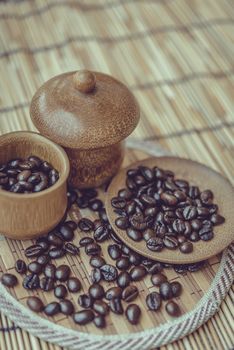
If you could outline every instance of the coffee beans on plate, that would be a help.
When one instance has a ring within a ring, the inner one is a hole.
[[[0,165],[1,170],[0,175],[0,181],[1,189],[15,193],[33,193],[42,191],[52,186],[57,182],[59,178],[59,174],[57,170],[51,165],[47,162],[42,160],[38,157],[34,156],[30,156],[26,159],[16,159],[8,161],[5,165]]]
[[[115,225],[122,230],[126,230],[126,235],[132,240],[138,242],[145,239],[147,249],[156,253],[165,249],[174,250],[178,249],[182,254],[190,254],[193,250],[193,243],[200,240],[207,241],[211,240],[214,235],[213,226],[221,224],[226,220],[218,213],[218,205],[213,204],[213,194],[211,190],[201,191],[198,187],[190,185],[188,182],[182,179],[176,179],[174,173],[170,171],[161,169],[157,167],[151,168],[143,166],[137,168],[127,171],[126,184],[126,188],[119,190],[117,196],[112,198],[111,203],[115,213],[118,215],[115,220]]]

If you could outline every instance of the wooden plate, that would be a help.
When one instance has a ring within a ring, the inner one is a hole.
[[[120,171],[112,181],[108,189],[106,200],[106,206],[107,214],[111,224],[119,238],[132,249],[141,254],[149,258],[163,262],[181,264],[192,263],[207,259],[223,251],[234,239],[234,218],[233,214],[234,196],[234,189],[228,180],[220,174],[206,166],[194,161],[175,157],[156,157],[139,161]],[[163,169],[171,170],[175,173],[175,177],[187,180],[190,184],[198,186],[202,190],[211,189],[214,194],[214,203],[218,204],[219,208],[219,213],[225,217],[225,223],[214,227],[214,238],[209,242],[199,241],[194,244],[194,248],[192,253],[188,254],[184,254],[178,250],[171,250],[165,249],[160,252],[151,252],[146,246],[145,241],[135,242],[127,236],[126,231],[118,228],[115,224],[115,219],[118,217],[111,205],[111,198],[116,196],[119,190],[125,187],[126,171],[131,168],[135,168],[140,165],[152,167],[157,166]]]

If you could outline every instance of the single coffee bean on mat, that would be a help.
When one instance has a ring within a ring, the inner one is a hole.
[[[18,282],[17,277],[15,275],[8,273],[4,273],[1,278],[1,282],[3,285],[11,288],[16,286]]]
[[[44,308],[44,305],[41,299],[35,296],[30,296],[27,300],[27,306],[33,311],[37,313],[40,312],[42,312]]]
[[[127,318],[128,321],[133,325],[135,325],[139,323],[139,320],[141,315],[141,311],[140,307],[136,304],[130,304],[126,309],[125,314]]]
[[[146,304],[150,310],[155,311],[159,310],[161,306],[161,302],[162,303],[160,294],[156,292],[151,292],[153,293],[148,294],[146,298]]]
[[[173,317],[177,317],[180,316],[181,312],[179,307],[177,303],[173,301],[169,301],[165,306],[165,308],[168,314]]]
[[[73,314],[74,312],[74,306],[72,302],[69,300],[65,299],[60,301],[60,310],[62,314],[69,316]]]
[[[74,293],[75,293],[81,290],[82,286],[81,287],[81,283],[79,279],[75,277],[69,277],[69,279],[67,281],[67,287],[69,291],[69,292]]]
[[[44,311],[44,312],[46,315],[51,317],[56,315],[57,314],[61,311],[60,306],[61,305],[57,302],[53,302],[49,303],[49,304],[45,306]]]
[[[93,321],[96,327],[99,328],[105,328],[106,326],[105,316],[99,315],[97,316],[95,316]]]
[[[81,325],[85,325],[93,321],[95,316],[93,312],[94,311],[87,309],[89,310],[85,310],[74,313],[73,318],[74,322],[77,324]]]
[[[26,273],[27,269],[26,263],[23,260],[19,259],[18,259],[15,264],[15,269],[19,274],[23,274]]]

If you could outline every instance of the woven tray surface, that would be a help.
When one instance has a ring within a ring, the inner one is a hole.
[[[176,155],[193,159],[205,163],[226,176],[233,182],[234,167],[233,160],[233,76],[234,71],[232,47],[233,23],[233,2],[228,0],[197,0],[193,2],[182,0],[127,0],[39,1],[6,1],[0,3],[0,92],[0,134],[15,130],[35,130],[29,118],[28,109],[31,97],[37,88],[46,80],[59,73],[84,67],[109,73],[126,83],[133,91],[141,106],[142,118],[138,127],[131,137],[139,141],[151,141]],[[231,288],[218,312],[196,332],[160,349],[230,349],[234,346],[233,333],[233,308],[234,294]],[[179,302],[184,311],[191,310],[208,289],[220,266],[220,257],[214,257],[201,272],[177,276],[171,269],[167,271],[169,279],[178,279],[187,286]],[[1,313],[0,322],[0,349],[61,349],[56,346],[42,341],[12,324],[10,320]],[[129,151],[125,161],[132,161],[146,157],[145,153]],[[166,315],[162,313],[154,319],[148,318],[155,326],[166,320]],[[1,257],[1,269],[8,268],[13,263]],[[146,280],[141,285],[142,301],[145,292],[150,286]],[[10,247],[15,258],[19,252],[13,243]],[[15,293],[15,297],[24,301],[25,295]],[[58,318],[56,323],[61,324],[70,322]],[[115,327],[110,326],[106,332],[113,333]]]

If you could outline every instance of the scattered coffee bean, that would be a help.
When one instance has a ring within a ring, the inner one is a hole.
[[[75,221],[69,220],[71,221],[66,221],[65,224],[68,225],[74,232],[76,230],[78,225],[77,225]]]
[[[161,299],[160,294],[156,292],[151,292],[153,293],[148,294],[146,298],[146,303],[149,309],[155,311],[159,310],[161,306]]]
[[[71,301],[66,299],[67,300],[61,300],[60,303],[60,310],[62,314],[67,315],[68,315],[68,316],[73,314],[74,312],[74,306]]]
[[[91,272],[91,279],[92,283],[99,283],[102,279],[102,274],[100,269],[98,268],[94,268]]]
[[[52,317],[50,316],[55,316],[57,314],[61,311],[60,306],[60,304],[56,302],[53,302],[49,303],[49,304],[45,306],[44,311],[44,312],[46,315]]]
[[[93,310],[100,315],[106,316],[109,312],[109,307],[107,303],[101,300],[96,300],[93,304]]]
[[[90,265],[95,268],[99,268],[105,264],[106,264],[105,260],[103,260],[105,259],[99,256],[94,256],[96,257],[91,257],[90,261]]]
[[[140,231],[138,231],[132,228],[128,228],[127,231],[127,233],[128,237],[135,241],[141,241],[143,236],[142,232]]]
[[[111,311],[115,313],[116,314],[123,314],[124,312],[121,301],[119,298],[113,298],[110,300],[110,304],[109,304]]]
[[[164,300],[167,300],[172,298],[173,296],[172,287],[170,283],[166,281],[166,282],[161,283],[159,289],[161,298]]]
[[[75,277],[70,277],[67,281],[67,287],[70,292],[73,293],[79,292],[81,289],[81,283],[79,279]]]
[[[160,286],[162,283],[167,281],[167,277],[163,274],[157,273],[159,274],[155,274],[151,276],[151,281],[154,286]]]
[[[35,296],[30,296],[29,298],[28,296],[27,302],[27,306],[33,311],[37,313],[43,311],[44,307],[43,303],[40,298],[39,298]]]
[[[177,297],[180,296],[180,295],[182,291],[182,287],[180,283],[176,281],[174,282],[172,282],[170,283],[172,291],[173,297]]]
[[[95,229],[93,237],[94,237],[95,241],[100,242],[104,242],[105,240],[109,238],[109,230],[107,224],[102,224],[100,225]]]
[[[26,289],[33,290],[38,288],[40,283],[40,282],[39,278],[37,274],[29,274],[24,277],[23,283],[23,287]]]
[[[83,308],[84,308],[88,309],[92,307],[93,303],[93,299],[91,298],[92,297],[86,294],[83,294],[79,296],[78,299],[78,304]]]
[[[54,294],[57,298],[62,299],[64,299],[65,298],[67,294],[67,290],[65,286],[60,284],[61,285],[57,285],[54,290]]]
[[[95,316],[93,321],[96,327],[99,328],[105,328],[106,326],[106,324],[105,317],[101,315],[97,315],[99,316]]]
[[[44,269],[44,275],[49,278],[55,279],[56,266],[53,264],[47,264]]]
[[[117,278],[118,274],[117,270],[114,266],[107,264],[106,264],[102,266],[101,265],[100,269],[104,280],[110,282],[115,281]]]
[[[148,273],[151,274],[156,274],[162,271],[163,267],[162,263],[158,262],[155,263],[148,267]]]
[[[62,247],[64,243],[62,239],[60,238],[58,233],[54,232],[50,232],[48,235],[48,241],[53,245],[57,247]]]
[[[79,247],[78,247],[72,243],[68,242],[70,243],[66,243],[64,247],[66,253],[67,253],[74,256],[79,255],[80,249],[79,251]]]
[[[93,238],[89,237],[83,237],[79,242],[80,246],[85,247],[86,245],[94,243],[94,242]]]
[[[167,312],[170,316],[177,317],[179,316],[181,312],[180,313],[180,309],[178,305],[178,304],[173,301],[169,301],[165,306],[165,308]]]
[[[49,263],[50,259],[49,255],[45,254],[42,255],[38,257],[37,258],[37,262],[42,265],[45,265]]]
[[[16,286],[18,282],[17,277],[15,275],[8,273],[4,273],[1,278],[1,282],[3,285],[11,288]]]
[[[127,288],[125,287],[129,286],[130,282],[131,282],[131,278],[130,274],[126,271],[119,273],[117,280],[117,283],[120,288]]]
[[[60,281],[67,281],[71,272],[70,267],[67,265],[59,265],[61,266],[57,267],[55,274],[55,278]]]
[[[146,268],[143,266],[135,266],[137,267],[133,267],[130,271],[130,275],[132,280],[134,281],[138,281],[142,279],[146,276],[147,272]]]
[[[118,217],[115,221],[116,226],[121,229],[123,230],[128,228],[129,226],[129,222],[127,217]]]
[[[94,314],[92,310],[84,310],[82,311],[81,311],[74,313],[73,318],[74,322],[80,325],[85,325],[93,321],[94,319]]]
[[[126,302],[130,302],[137,298],[137,297],[139,293],[139,292],[137,287],[133,285],[131,285],[127,287],[123,290],[122,295],[122,299]]]
[[[27,269],[26,263],[23,260],[19,259],[18,259],[15,264],[15,269],[19,274],[23,274],[26,273]]]
[[[92,221],[90,219],[86,218],[83,218],[78,222],[78,226],[81,231],[85,232],[89,232],[93,230],[94,229],[94,225]]]
[[[105,298],[108,300],[114,299],[115,298],[120,299],[122,294],[122,289],[119,287],[112,287],[107,290],[105,294]]]
[[[125,314],[128,320],[131,324],[135,325],[139,323],[139,320],[141,315],[141,311],[140,307],[136,304],[130,304],[126,309]]]
[[[95,256],[100,254],[101,248],[99,244],[95,243],[90,243],[92,244],[87,244],[85,247],[85,251],[87,255],[91,256]]]
[[[54,289],[54,279],[49,277],[43,277],[40,281],[40,288],[45,291],[47,292],[48,291],[52,291],[50,290]]]
[[[66,224],[64,224],[59,228],[60,236],[63,240],[68,242],[72,240],[73,240],[74,236],[74,232],[71,228],[70,226],[65,223]]]
[[[119,259],[122,255],[122,252],[119,246],[120,245],[114,244],[110,245],[108,247],[108,253],[111,258],[111,259],[115,260]]]
[[[28,266],[28,269],[31,273],[40,274],[43,268],[43,265],[42,265],[35,261],[31,262]]]
[[[37,257],[43,253],[44,251],[43,247],[40,246],[42,245],[37,244],[35,245],[33,245],[27,248],[26,248],[25,252],[25,256],[28,258],[32,258]]]
[[[104,289],[100,284],[96,283],[92,285],[89,288],[89,294],[91,298],[96,299],[100,299],[104,297],[105,293]]]
[[[65,249],[61,248],[53,247],[55,248],[51,248],[48,253],[50,258],[53,259],[58,259],[64,256],[66,252],[65,253]]]
[[[119,258],[116,262],[116,267],[120,270],[127,270],[130,266],[131,265],[128,257],[123,257]]]

